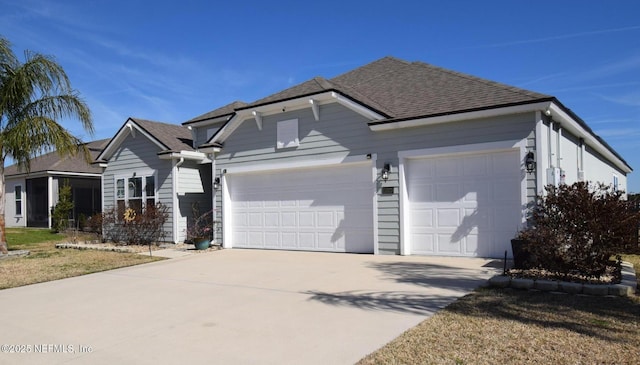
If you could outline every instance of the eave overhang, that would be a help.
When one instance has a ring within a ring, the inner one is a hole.
[[[336,102],[348,108],[370,120],[379,120],[387,117],[379,112],[360,103],[335,90],[329,90],[318,93],[305,95],[283,100],[240,108],[236,109],[235,113],[223,127],[208,141],[206,145],[221,143],[229,136],[245,121],[251,119],[255,120],[258,128],[261,128],[262,120],[264,117],[290,111],[308,108],[312,110],[314,117],[316,121],[321,120],[320,105],[332,103]]]
[[[584,139],[587,144],[610,161],[623,172],[630,173],[633,169],[618,154],[589,128],[584,121],[564,106],[555,98],[549,98],[526,103],[503,105],[477,109],[410,118],[378,120],[367,123],[372,131],[382,131],[425,126],[483,118],[487,118],[531,112],[541,112],[549,117],[556,123],[560,123],[562,127],[576,136]]]
[[[199,163],[211,163],[211,158],[210,160],[206,153],[198,151],[174,151],[169,150],[165,151],[158,152],[159,159],[168,160],[190,160],[195,161]]]

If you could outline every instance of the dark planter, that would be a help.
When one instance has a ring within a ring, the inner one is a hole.
[[[514,268],[519,269],[526,269],[530,268],[531,255],[528,249],[529,244],[526,240],[520,239],[512,239],[511,242],[512,250],[514,261]]]
[[[207,238],[195,238],[193,239],[193,243],[194,245],[196,250],[204,250],[210,247],[210,240]]]

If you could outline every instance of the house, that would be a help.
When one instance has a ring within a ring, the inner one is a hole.
[[[51,228],[51,210],[57,204],[59,196],[59,188],[66,184],[70,185],[74,207],[72,214],[73,220],[77,222],[78,218],[82,215],[88,218],[92,215],[101,211],[101,192],[100,188],[101,174],[101,169],[88,163],[82,153],[70,156],[61,157],[54,151],[37,157],[31,160],[29,172],[15,164],[7,167],[5,171],[5,195],[6,199],[5,216],[7,227],[38,227]],[[91,158],[95,158],[107,143],[109,139],[104,139],[85,143]]]
[[[144,176],[157,176],[155,197],[163,197],[181,211],[173,222],[173,238],[182,239],[179,232],[188,216],[175,184],[167,181],[182,178],[179,171],[165,172],[183,165],[199,171],[204,192],[192,197],[214,209],[216,219],[221,222],[215,240],[228,248],[254,248],[387,254],[502,257],[512,237],[525,222],[527,208],[546,185],[596,180],[626,190],[626,176],[632,170],[625,160],[591,130],[586,123],[554,97],[417,62],[386,57],[331,79],[317,77],[251,103],[235,102],[183,123],[184,144],[171,146],[148,129],[146,152],[126,153],[137,143],[131,135],[145,127],[130,119],[101,155],[109,165],[103,176],[104,202],[113,205],[118,176],[129,177],[141,167],[148,170]],[[109,172],[118,157],[118,174]]]
[[[193,146],[192,133],[189,128],[179,125],[151,121],[129,117],[97,157],[96,162],[102,169],[103,212],[113,209],[122,209],[127,206],[139,211],[147,204],[163,203],[168,209],[169,219],[164,228],[168,234],[167,241],[176,243],[184,241],[188,218],[192,216],[192,204],[198,202],[200,211],[205,212],[211,209],[211,161],[207,154],[197,151]]]

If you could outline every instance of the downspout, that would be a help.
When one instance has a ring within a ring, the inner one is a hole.
[[[558,124],[557,139],[557,144],[556,148],[557,152],[557,167],[560,168],[561,168],[562,164],[561,163],[562,158],[561,155],[561,144],[562,132],[562,128],[560,124]]]
[[[553,160],[553,151],[552,134],[554,121],[550,119],[549,124],[548,130],[547,130],[549,144],[548,142],[548,159],[549,167],[554,167]],[[547,180],[547,184],[549,183]]]
[[[580,170],[579,175],[579,180],[582,181],[586,181],[586,177],[584,161],[585,147],[585,143],[583,138],[580,138],[580,147],[579,152],[580,150],[579,161]]]

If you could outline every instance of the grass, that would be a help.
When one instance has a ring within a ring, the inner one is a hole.
[[[504,289],[481,288],[457,301],[415,327],[407,331],[377,351],[362,359],[358,364],[617,364],[636,364],[640,362],[640,296],[630,298],[585,296]],[[633,263],[638,277],[640,277],[640,255],[626,255],[622,259]]]
[[[0,289],[10,288],[98,272],[160,260],[161,258],[135,254],[87,250],[59,249],[54,248],[56,243],[68,241],[66,236],[59,234],[54,234],[47,230],[39,229],[10,228],[6,230],[9,250],[30,250],[30,255],[17,258],[5,259],[0,262]]]

